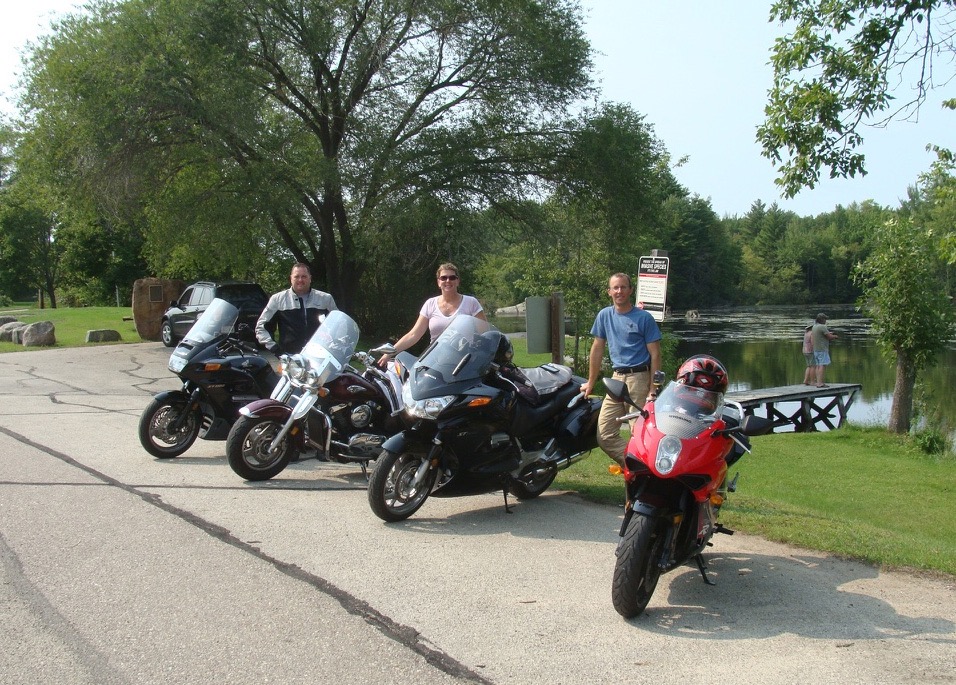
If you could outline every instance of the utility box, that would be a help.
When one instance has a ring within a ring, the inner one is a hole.
[[[554,293],[549,297],[540,296],[525,298],[526,314],[527,346],[529,354],[551,353],[553,363],[563,363],[565,326],[564,316],[563,297],[561,293]]]

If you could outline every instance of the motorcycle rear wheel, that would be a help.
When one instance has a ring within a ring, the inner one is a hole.
[[[526,500],[533,499],[537,497],[547,490],[553,482],[557,474],[557,470],[555,466],[546,467],[541,474],[529,475],[522,479],[513,481],[509,487],[510,492],[520,500]]]
[[[399,453],[384,451],[375,462],[375,467],[369,479],[367,494],[371,509],[378,517],[387,522],[394,522],[406,519],[416,512],[429,496],[437,474],[437,469],[430,468],[419,488],[412,487],[411,482],[422,463],[423,457],[412,453]]]
[[[285,469],[297,451],[289,435],[285,436],[279,445],[273,452],[269,452],[270,445],[284,424],[272,418],[241,416],[231,429],[227,439],[226,447],[228,462],[235,473],[247,481],[260,481],[270,479]]]
[[[618,547],[612,585],[612,600],[615,610],[625,618],[633,618],[644,611],[658,583],[662,570],[657,563],[661,556],[664,537],[656,520],[636,514],[631,520]]]
[[[153,399],[143,412],[139,424],[138,433],[141,444],[148,453],[159,459],[166,459],[178,457],[191,447],[200,432],[201,424],[199,412],[191,411],[183,418],[182,425],[174,432],[170,431],[170,425],[180,419],[187,410],[188,400],[184,397],[179,399],[168,398],[163,400]]]

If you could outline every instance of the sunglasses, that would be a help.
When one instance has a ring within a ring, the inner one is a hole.
[[[438,280],[443,282],[446,281],[454,281],[459,279],[458,275],[443,275],[438,277]]]

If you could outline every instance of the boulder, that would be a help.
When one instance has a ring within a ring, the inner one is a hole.
[[[14,321],[0,325],[0,342],[20,342],[13,339],[14,332],[27,326],[26,322]]]
[[[26,347],[51,346],[55,344],[55,325],[50,321],[41,321],[30,324],[23,328],[20,334],[22,344]]]
[[[526,312],[526,302],[521,302],[514,305],[499,308],[494,311],[497,316],[525,316]]]
[[[120,341],[121,337],[118,331],[110,329],[101,329],[97,330],[88,330],[85,341],[88,343],[105,342],[113,342]]]
[[[0,326],[9,323],[13,322],[17,322],[17,318],[11,315],[0,315]]]

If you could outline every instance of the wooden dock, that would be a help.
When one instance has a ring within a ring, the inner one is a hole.
[[[793,425],[795,432],[809,432],[818,430],[821,424],[832,430],[840,427],[845,423],[848,410],[862,389],[862,384],[830,383],[822,388],[803,384],[730,392],[726,393],[726,398],[740,403],[747,414],[757,414],[773,420],[776,427]],[[789,415],[778,406],[784,403],[799,403],[799,407]]]

